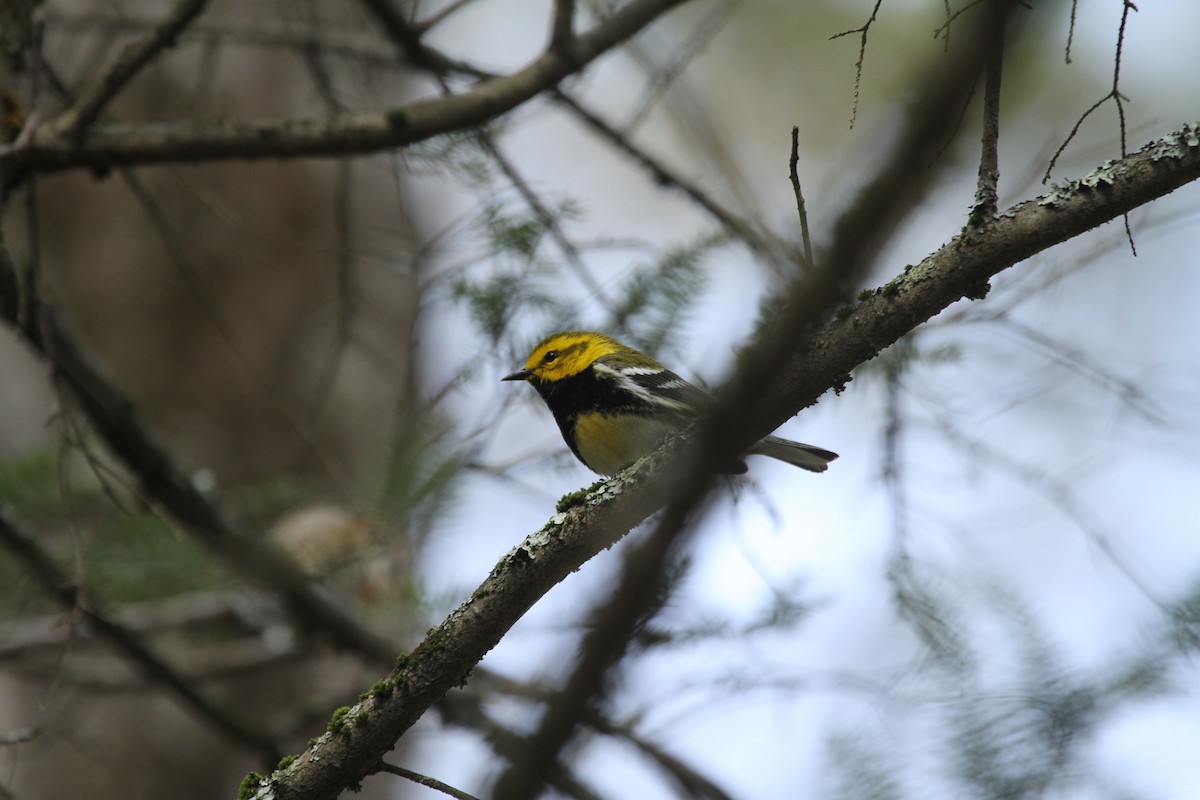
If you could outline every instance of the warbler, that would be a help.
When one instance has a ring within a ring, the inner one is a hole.
[[[547,336],[533,349],[524,368],[505,376],[501,381],[526,380],[537,390],[553,414],[568,447],[581,462],[597,473],[608,476],[654,449],[666,434],[681,429],[696,419],[711,403],[710,395],[664,367],[658,361],[600,332],[566,331]],[[813,472],[822,472],[838,454],[821,448],[769,435],[755,444],[748,452],[766,455]],[[738,461],[728,472],[745,472],[746,466]]]

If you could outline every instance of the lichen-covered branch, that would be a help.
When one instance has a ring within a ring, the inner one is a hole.
[[[599,56],[622,43],[683,0],[634,0],[589,30],[547,51],[517,73],[484,81],[465,92],[416,102],[404,107],[342,117],[256,121],[191,121],[137,124],[95,124],[81,143],[59,132],[55,125],[41,126],[23,146],[0,153],[0,175],[15,176],[83,168],[104,171],[120,166],[168,162],[187,163],[216,160],[356,155],[407,146],[444,133],[461,130],[495,119],[582,69]]]
[[[54,309],[41,300],[31,286],[21,284],[16,267],[0,237],[0,316],[37,354],[51,364],[56,378],[63,382],[105,444],[135,476],[144,497],[225,562],[232,569],[254,583],[279,591],[296,614],[331,640],[348,649],[381,658],[392,646],[357,622],[315,586],[287,557],[235,526],[218,502],[199,489],[143,424],[133,403],[122,395],[76,343],[67,326]]]
[[[607,548],[660,506],[673,452],[659,451],[589,492],[579,504],[557,515],[504,557],[481,586],[386,677],[365,694],[359,704],[336,715],[328,731],[285,768],[258,780],[259,795],[280,798],[329,798],[378,770],[381,758],[438,698],[467,679],[473,667],[547,590],[602,549]],[[865,294],[856,306],[848,308],[784,364],[780,379],[768,388],[746,417],[755,421],[747,436],[763,436],[830,388],[842,385],[851,370],[912,329],[963,297],[980,297],[990,277],[1035,254],[1087,231],[1200,178],[1200,125],[1188,125],[1124,159],[1104,165],[1086,177],[1006,210],[981,227],[965,230],[926,259],[886,285]]]

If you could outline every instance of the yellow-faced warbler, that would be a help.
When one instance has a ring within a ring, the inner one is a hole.
[[[710,395],[662,366],[658,361],[601,333],[569,330],[548,336],[533,349],[524,368],[506,376],[502,380],[526,380],[539,392],[553,414],[567,445],[579,460],[598,474],[610,475],[654,449],[665,434],[681,429],[696,419],[711,403]],[[810,471],[822,472],[837,453],[769,435],[755,444],[749,453],[767,455]],[[745,471],[745,466],[739,462],[731,471]]]

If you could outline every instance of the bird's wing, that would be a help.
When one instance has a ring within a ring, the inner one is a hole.
[[[711,403],[711,398],[708,394],[671,371],[664,368],[655,369],[642,367],[622,369],[622,374],[643,391],[671,404],[681,412],[696,413],[703,411]]]

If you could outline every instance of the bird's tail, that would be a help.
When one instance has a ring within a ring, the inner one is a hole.
[[[822,472],[826,470],[829,462],[838,458],[838,454],[818,447],[773,436],[768,436],[757,443],[749,452],[765,455],[813,472]]]

